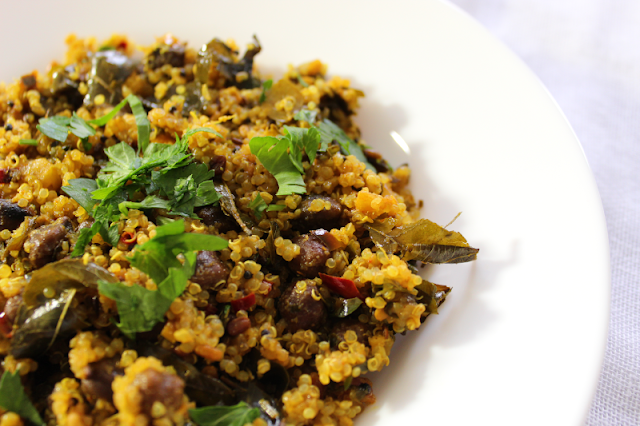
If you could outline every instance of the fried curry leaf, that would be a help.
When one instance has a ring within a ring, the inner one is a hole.
[[[184,232],[184,220],[177,220],[156,228],[156,236],[143,244],[136,246],[133,257],[129,258],[131,265],[150,276],[157,285],[157,290],[150,290],[138,285],[128,286],[118,283],[99,282],[99,293],[116,301],[120,321],[116,324],[125,335],[134,340],[136,332],[150,331],[157,322],[163,321],[165,313],[175,298],[181,295],[187,284],[188,279],[194,274],[195,266],[196,250],[220,250],[227,247],[228,242],[217,236]],[[178,254],[183,256],[182,262],[177,258]]]
[[[13,412],[32,423],[32,424],[44,426],[44,422],[24,391],[20,377],[19,371],[12,372],[5,371],[0,380],[0,405],[4,410]]]
[[[330,141],[328,142],[335,141],[340,145],[342,153],[346,155],[353,155],[360,161],[365,164],[366,168],[376,172],[375,168],[369,163],[360,145],[348,137],[342,129],[326,118],[322,123],[319,124],[318,128],[322,136],[323,142]]]
[[[255,137],[251,139],[250,144],[251,151],[260,161],[269,172],[276,178],[279,187],[276,195],[302,194],[306,194],[306,187],[302,176],[294,163],[292,162],[288,152],[289,142],[288,138],[279,139],[269,136],[264,137]]]
[[[240,226],[245,233],[252,236],[252,232],[247,225],[241,216],[239,212],[235,203],[234,198],[235,198],[228,187],[225,183],[214,183],[215,189],[220,196],[220,199],[219,199],[222,210],[229,216],[233,217]]]
[[[475,260],[479,250],[471,247],[460,233],[448,230],[426,219],[422,219],[414,223],[400,227],[388,232],[378,225],[366,225],[371,237],[376,246],[390,253],[400,253],[403,260],[419,260],[426,263],[460,263]]]
[[[332,315],[339,318],[343,318],[348,316],[355,312],[362,304],[363,302],[360,298],[356,297],[351,299],[343,298],[336,298],[333,308]]]
[[[251,423],[260,416],[260,410],[257,408],[252,408],[245,402],[241,402],[233,406],[212,406],[193,409],[189,409],[189,415],[192,420],[200,426],[242,426],[248,423]]]
[[[446,297],[450,292],[451,288],[442,285],[434,284],[424,279],[421,284],[415,287],[417,294],[418,301],[426,306],[426,310],[423,315],[425,316],[429,314],[438,314],[438,308],[444,301]]]

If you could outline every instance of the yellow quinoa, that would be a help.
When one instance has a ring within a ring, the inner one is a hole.
[[[246,425],[352,425],[356,416],[376,399],[366,374],[391,365],[389,356],[397,334],[418,329],[429,314],[435,313],[450,289],[424,280],[417,269],[421,263],[457,263],[475,258],[475,252],[459,234],[419,218],[419,204],[409,190],[410,169],[405,165],[393,169],[378,153],[368,148],[354,119],[362,93],[346,79],[328,74],[328,66],[319,60],[287,66],[281,80],[259,72],[252,59],[262,49],[257,39],[243,50],[233,41],[215,39],[200,48],[167,33],[150,46],[139,46],[122,34],[102,41],[69,35],[65,58],[0,86],[0,356],[4,372],[19,372],[36,409],[48,425],[91,426],[162,426],[190,424],[207,405],[232,406],[246,414]],[[170,268],[162,262],[145,270],[133,256],[156,260],[144,249],[160,239],[170,223],[181,223],[179,233],[222,238],[224,249],[187,251],[175,257],[186,273],[184,285],[153,318],[148,310],[159,309],[162,299],[152,299],[177,281],[158,280],[157,269]],[[171,163],[176,157],[146,171],[145,180],[127,174],[106,219],[99,219],[95,205],[106,205],[110,198],[95,196],[114,167],[113,152],[125,146],[134,153],[128,171],[138,169],[151,153],[136,151],[148,145],[158,150],[184,145],[184,159]],[[288,191],[282,175],[254,144],[261,140],[288,143],[281,159],[298,186]],[[161,180],[182,164],[203,165],[207,177],[201,183],[194,172],[177,177],[167,193]],[[28,423],[17,413],[0,409],[0,426],[20,426]],[[115,285],[124,296],[114,297],[103,290]],[[164,203],[150,207],[143,202],[152,195]],[[130,332],[125,323],[132,317],[140,328]],[[295,141],[295,131],[304,136],[304,150]],[[87,198],[71,189],[85,184]],[[215,188],[216,200],[206,198],[208,189]],[[113,111],[123,99],[130,101],[123,109]],[[95,121],[114,111],[110,120]]]

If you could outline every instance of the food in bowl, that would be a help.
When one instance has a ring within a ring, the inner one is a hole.
[[[283,78],[275,82],[260,75],[253,62],[261,47],[256,38],[241,57],[234,42],[214,39],[196,51],[169,34],[147,47],[137,47],[125,36],[114,36],[104,42],[70,36],[65,60],[0,86],[0,262],[0,353],[3,358],[0,403],[3,424],[116,425],[278,425],[347,425],[376,398],[366,374],[386,367],[396,335],[418,329],[428,315],[435,313],[451,289],[423,280],[417,268],[424,263],[458,263],[474,260],[477,253],[460,234],[419,217],[419,205],[408,188],[410,170],[405,164],[393,169],[379,154],[366,146],[353,119],[361,93],[340,77],[328,77],[326,65],[316,60],[287,70]]]

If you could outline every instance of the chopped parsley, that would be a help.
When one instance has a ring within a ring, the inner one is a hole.
[[[40,132],[53,139],[63,143],[65,142],[69,133],[73,134],[85,142],[88,137],[95,135],[96,130],[92,125],[99,126],[103,126],[110,120],[128,103],[135,118],[138,131],[138,147],[140,152],[144,152],[149,143],[150,128],[150,124],[145,111],[139,98],[133,95],[129,95],[117,105],[107,114],[97,119],[91,120],[85,120],[78,116],[74,113],[72,117],[59,116],[55,116],[48,118],[40,118],[37,128]],[[83,143],[86,151],[87,145]]]
[[[116,324],[127,337],[134,339],[137,332],[150,331],[156,323],[164,321],[164,315],[173,301],[183,293],[187,284],[187,280],[194,274],[197,250],[222,250],[228,246],[228,241],[216,236],[184,232],[185,225],[183,220],[176,220],[156,228],[156,235],[148,241],[135,247],[133,256],[129,258],[131,265],[143,272],[153,279],[157,286],[157,290],[151,290],[139,285],[128,286],[122,283],[100,282],[98,289],[101,294],[115,301],[118,309],[119,320]],[[183,261],[178,258],[179,254]]]
[[[0,407],[7,411],[14,412],[31,423],[37,425],[44,426],[45,424],[38,412],[29,399],[24,390],[18,370],[13,373],[5,371],[0,379]]]
[[[38,141],[34,139],[22,139],[19,141],[19,145],[36,146],[38,145]]]
[[[172,145],[156,143],[148,144],[141,158],[127,143],[122,142],[104,150],[110,161],[100,171],[96,180],[82,178],[69,180],[69,185],[62,188],[65,193],[77,201],[95,219],[92,226],[81,231],[71,256],[82,256],[85,247],[97,233],[110,244],[115,247],[118,242],[117,226],[111,223],[119,220],[121,214],[127,214],[128,209],[146,209],[157,208],[167,210],[169,214],[187,217],[195,217],[193,208],[215,203],[219,198],[212,181],[215,172],[203,164],[194,162],[192,155],[188,153],[188,137],[197,132],[208,132],[220,135],[213,130],[208,128],[196,128],[188,131]],[[141,199],[140,194],[147,194]]]
[[[245,402],[241,402],[233,406],[210,406],[189,410],[189,415],[191,419],[200,426],[243,426],[248,423],[251,423],[260,416],[260,410],[257,408],[252,408]]]
[[[317,127],[313,125],[316,115],[314,111],[302,110],[293,117],[299,121],[307,121],[311,127],[307,128],[284,126],[284,136],[274,137],[270,136],[256,137],[252,138],[249,143],[251,151],[268,171],[275,177],[279,187],[277,195],[306,194],[306,187],[303,177],[305,172],[302,164],[303,154],[306,153],[311,164],[315,161],[317,152],[325,152],[329,144],[335,140],[340,146],[344,155],[353,155],[368,168],[375,171],[374,167],[368,162],[360,145],[348,137],[345,132],[327,118]]]

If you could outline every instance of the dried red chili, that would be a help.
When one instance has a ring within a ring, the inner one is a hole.
[[[353,281],[348,279],[328,275],[323,273],[318,273],[324,285],[331,291],[347,299],[357,297],[362,299],[363,298]]]
[[[126,231],[121,234],[120,241],[124,243],[129,244],[136,242],[137,238],[136,234],[132,232],[128,231]]]
[[[249,310],[256,303],[255,294],[251,293],[244,297],[230,302],[232,309],[236,312],[240,310]]]

